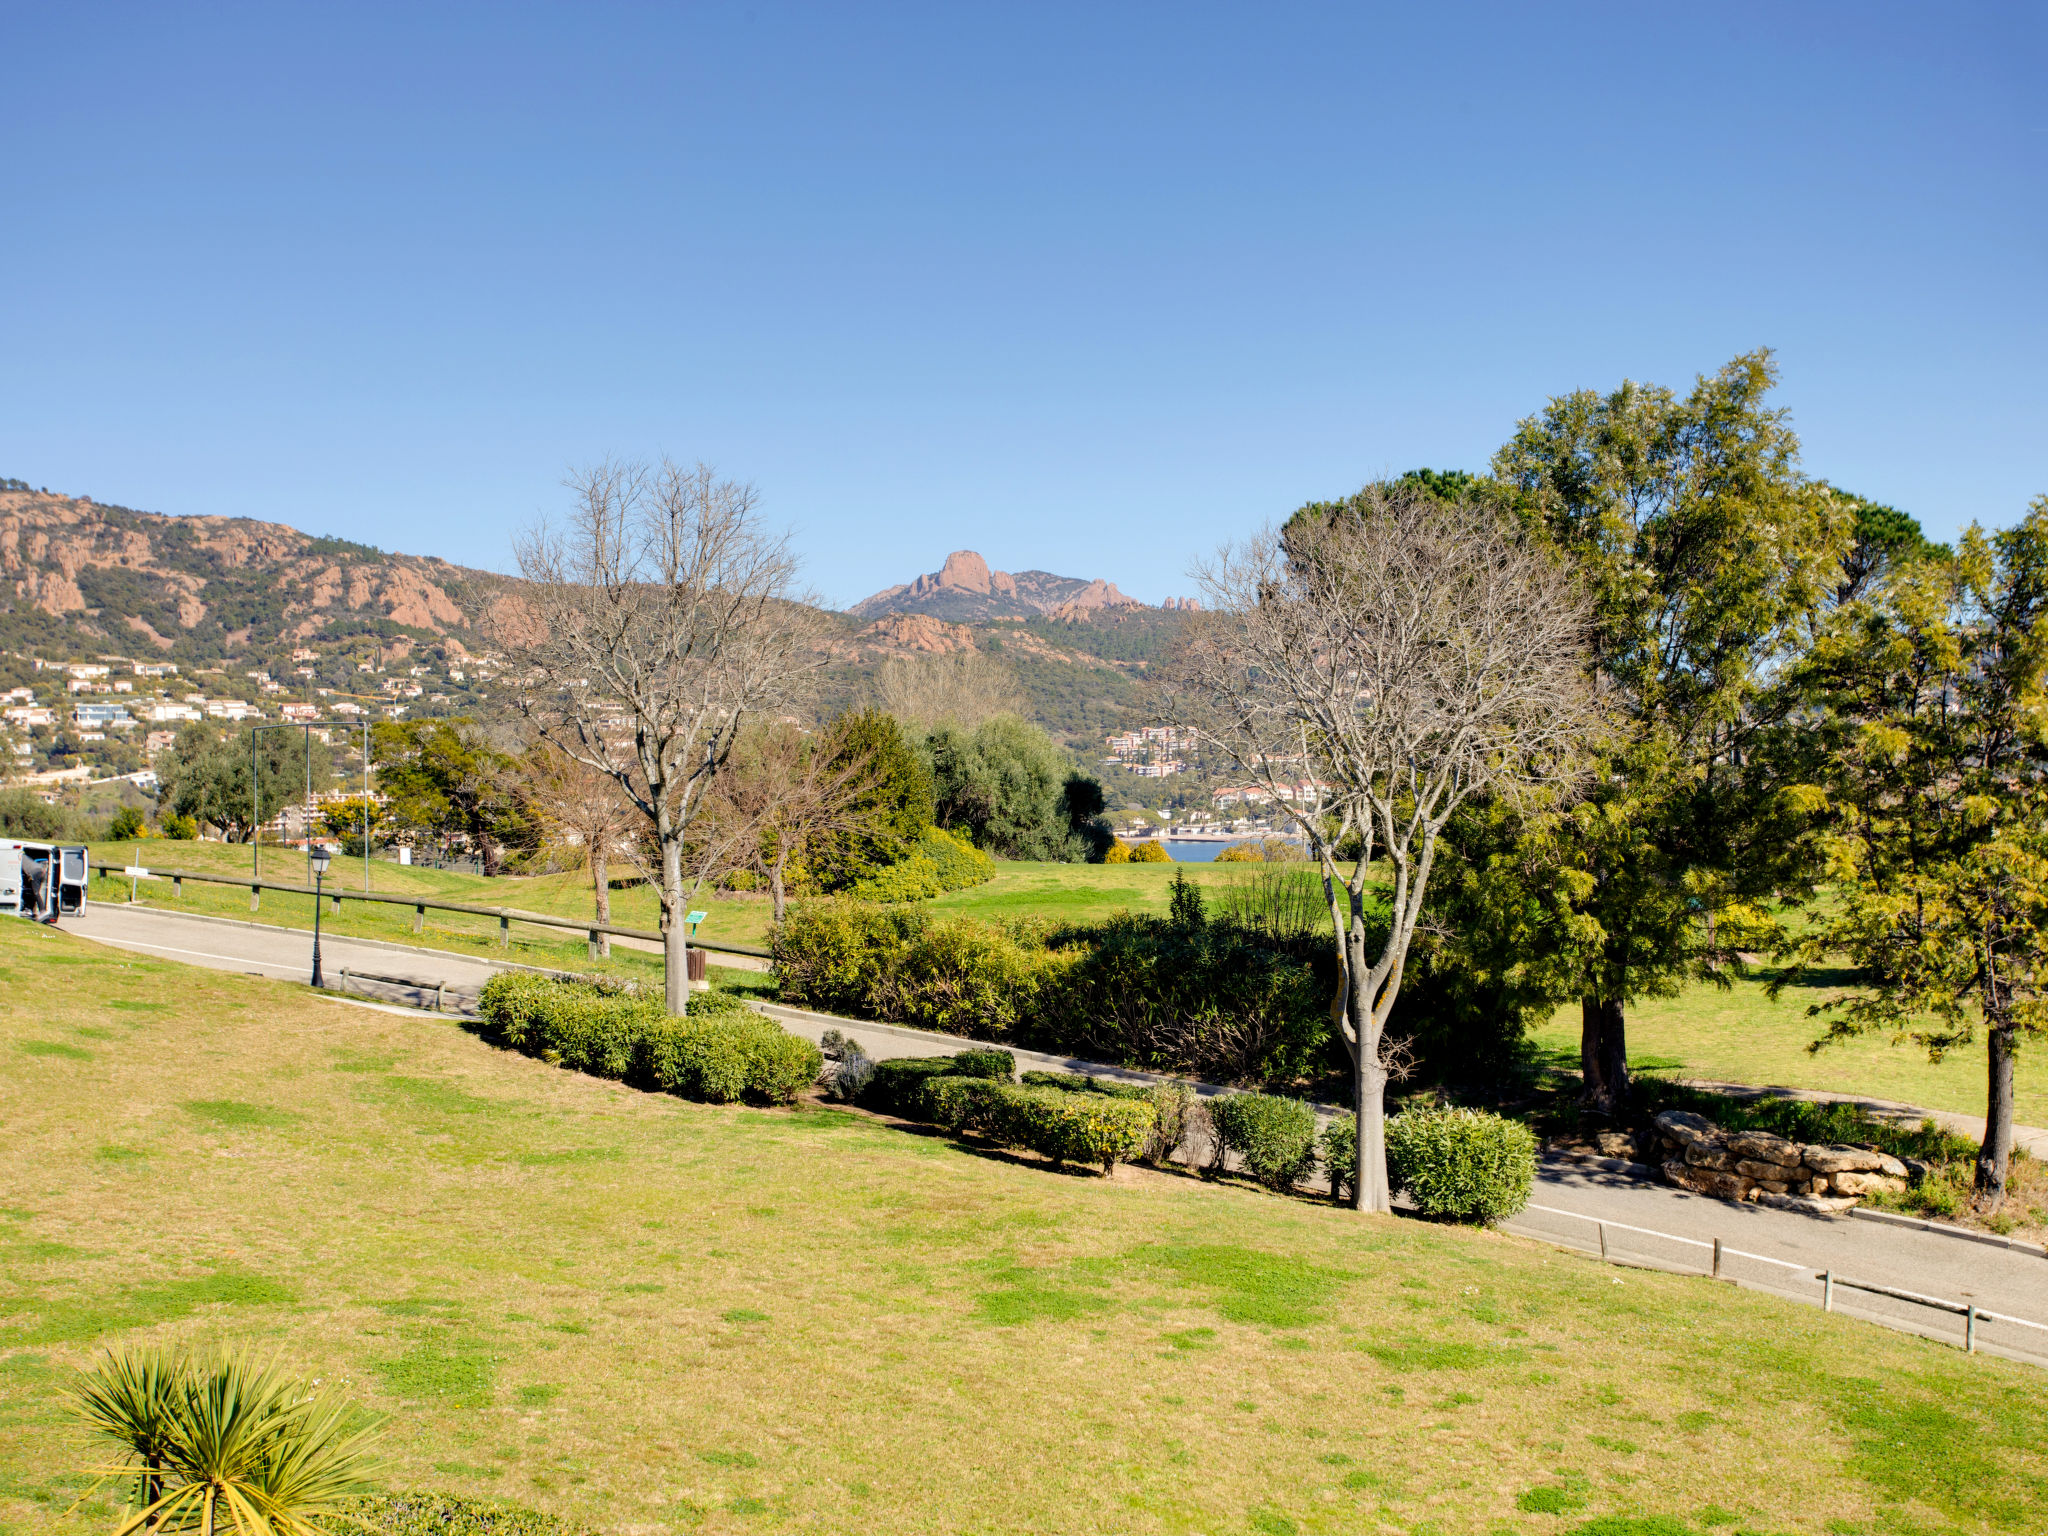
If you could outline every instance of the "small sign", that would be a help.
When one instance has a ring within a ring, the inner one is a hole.
[[[693,911],[687,914],[686,921],[693,927],[701,924],[709,914],[704,911]]]
[[[154,878],[146,867],[132,866],[123,867],[122,872],[132,878],[147,877]]]

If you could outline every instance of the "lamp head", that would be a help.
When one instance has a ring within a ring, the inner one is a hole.
[[[328,849],[315,843],[311,852],[311,867],[316,877],[324,876],[329,867],[331,857]]]

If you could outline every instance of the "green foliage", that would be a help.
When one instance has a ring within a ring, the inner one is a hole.
[[[494,1042],[565,1067],[659,1091],[712,1102],[791,1103],[816,1081],[824,1059],[816,1046],[791,1034],[729,995],[714,992],[694,995],[688,1017],[667,1016],[658,1002],[591,979],[569,982],[529,973],[503,973],[486,982],[479,999],[483,1033]]]
[[[994,878],[994,859],[955,834],[937,826],[927,826],[920,835],[913,851],[899,862],[878,868],[849,887],[846,894],[860,900],[893,903],[928,899],[955,890],[966,889]]]
[[[934,823],[934,791],[927,765],[906,738],[896,717],[877,708],[841,712],[825,729],[823,747],[832,768],[860,765],[859,789],[850,800],[843,822],[858,829],[817,834],[806,852],[812,875],[822,889],[835,892],[875,877],[921,851],[936,864],[931,852],[920,847],[921,835]],[[920,898],[916,894],[876,898],[905,901]]]
[[[1357,1123],[1355,1117],[1341,1115],[1332,1119],[1323,1129],[1318,1139],[1318,1154],[1331,1182],[1330,1192],[1333,1201],[1342,1201],[1355,1190],[1357,1181]]]
[[[1821,812],[1828,897],[1797,950],[1811,966],[1851,960],[1859,986],[1811,1010],[1830,1018],[1829,1039],[1876,1029],[1909,1034],[1935,1059],[1986,1034],[1993,1083],[1979,1189],[1995,1203],[2002,1193],[2012,1117],[2012,1060],[2018,1036],[2048,1034],[2048,738],[2042,731],[2042,695],[2048,684],[2048,497],[2041,497],[2018,526],[1988,538],[1973,524],[1951,561],[1920,560],[1895,574],[1869,599],[1839,609],[1796,672],[1796,687],[1807,708],[1783,735],[1787,758],[1809,778],[1789,793]]]
[[[1598,1074],[1587,1090],[1605,1108],[1627,1095],[1620,1025],[1625,1001],[1720,977],[1733,952],[1770,942],[1757,901],[1799,880],[1801,819],[1743,749],[1744,739],[1770,712],[1773,670],[1832,596],[1850,534],[1848,509],[1797,471],[1798,444],[1783,411],[1765,403],[1777,373],[1768,351],[1739,356],[1684,395],[1628,382],[1606,396],[1586,390],[1556,397],[1494,456],[1493,474],[1523,525],[1551,543],[1577,568],[1592,603],[1594,655],[1614,712],[1581,798],[1518,816],[1474,805],[1446,832],[1431,912],[1441,937],[1427,965],[1472,976],[1446,988],[1468,1017],[1485,1017],[1488,993],[1500,993],[1517,1013],[1533,998],[1591,1000]]]
[[[1128,845],[1128,862],[1137,863],[1174,863],[1171,855],[1160,840],[1146,840]]]
[[[32,790],[24,788],[0,790],[0,836],[21,840],[63,842],[75,833],[74,820],[63,808],[46,802]]]
[[[1232,844],[1221,850],[1217,857],[1217,863],[1262,863],[1266,860],[1262,841],[1251,840]]]
[[[1037,936],[967,919],[936,920],[916,909],[879,907],[842,899],[800,905],[775,931],[772,942],[783,1000],[797,1006],[993,1039],[1009,1038],[1028,1017],[1042,985],[1069,962],[1049,952]]]
[[[1100,787],[1071,772],[1067,759],[1042,729],[1012,715],[998,715],[969,732],[952,725],[941,725],[926,736],[922,749],[935,791],[936,824],[968,835],[977,847],[1006,858],[1073,862],[1087,857],[1093,843],[1082,830],[1100,810]]]
[[[1187,885],[1173,917],[1121,913],[1100,925],[1047,932],[1028,925],[1004,927],[968,918],[939,919],[913,908],[883,907],[841,899],[801,904],[774,932],[772,941],[783,1000],[800,1007],[939,1030],[1157,1071],[1236,1079],[1289,1077],[1318,1066],[1328,1030],[1327,991],[1317,984],[1314,967],[1235,921],[1205,919],[1194,886]]]
[[[371,748],[390,829],[423,837],[445,850],[458,844],[478,851],[485,875],[497,874],[508,851],[537,847],[543,831],[512,788],[512,759],[493,748],[470,722],[458,718],[385,721],[372,727]]]
[[[199,836],[199,824],[193,816],[173,813],[163,817],[160,824],[160,832],[165,839],[175,841],[196,841]]]
[[[159,804],[163,810],[217,826],[233,841],[248,841],[255,819],[267,821],[287,805],[303,802],[309,775],[315,791],[325,788],[332,776],[332,752],[319,738],[296,731],[231,729],[204,720],[183,725],[170,750],[155,765],[162,781]]]
[[[952,1058],[955,1075],[1009,1083],[1017,1078],[1014,1054],[1006,1050],[978,1048],[961,1051]]]
[[[1838,605],[1871,596],[1891,575],[1921,561],[1952,559],[1952,549],[1928,540],[1917,520],[1900,510],[1837,490],[1832,494],[1849,508],[1853,516],[1853,537],[1843,560],[1841,579],[1834,594]]]
[[[1391,1118],[1386,1131],[1389,1176],[1396,1188],[1406,1188],[1424,1213],[1456,1219],[1489,1222],[1515,1214],[1526,1205],[1533,1184],[1536,1162],[1536,1139],[1527,1126],[1487,1112],[1455,1107],[1416,1107]]]
[[[71,1393],[77,1411],[91,1429],[120,1446],[123,1461],[95,1469],[101,1476],[132,1479],[135,1497],[115,1536],[146,1529],[234,1531],[240,1536],[324,1536],[320,1522],[361,1492],[380,1463],[370,1448],[377,1426],[333,1393],[291,1378],[276,1367],[225,1351],[203,1366],[156,1349],[114,1352],[80,1376]]]
[[[562,1518],[519,1505],[476,1500],[443,1493],[409,1492],[366,1496],[351,1501],[340,1510],[343,1521],[374,1536],[587,1536],[587,1529]],[[555,1391],[551,1388],[525,1388],[521,1393],[540,1392],[542,1404]]]
[[[110,818],[105,831],[105,840],[117,842],[132,841],[145,835],[146,823],[140,810],[131,806],[122,806]]]
[[[1298,1100],[1257,1093],[1239,1093],[1217,1097],[1207,1106],[1219,1149],[1218,1164],[1220,1168],[1222,1148],[1238,1153],[1251,1177],[1281,1191],[1290,1188],[1311,1168],[1315,1150],[1316,1118],[1312,1107]]]
[[[1100,1164],[1106,1173],[1143,1152],[1157,1117],[1151,1099],[1068,1092],[1061,1088],[1026,1086],[988,1076],[939,1073],[916,1075],[916,1116],[954,1129],[976,1131],[1002,1144],[1028,1147],[1058,1164],[1066,1162]]]

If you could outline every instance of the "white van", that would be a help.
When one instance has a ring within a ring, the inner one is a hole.
[[[87,905],[88,851],[85,847],[0,839],[0,912],[54,924],[60,916],[83,913]]]

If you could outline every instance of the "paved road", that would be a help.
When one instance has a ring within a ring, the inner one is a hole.
[[[1982,1245],[1954,1237],[1868,1221],[1819,1217],[1699,1197],[1637,1176],[1547,1157],[1531,1207],[1506,1227],[1516,1234],[1598,1254],[1601,1222],[1607,1224],[1608,1255],[1624,1262],[1697,1272],[1710,1266],[1713,1238],[1724,1243],[1723,1277],[1739,1283],[1818,1304],[1821,1270],[2048,1324],[2048,1258]],[[181,962],[299,982],[309,980],[310,946],[307,933],[133,907],[98,905],[61,926],[81,936]],[[343,969],[411,979],[423,986],[351,980],[349,990],[379,1001],[432,1004],[434,982],[445,983],[450,1007],[472,1012],[477,988],[502,966],[470,955],[323,938],[323,967],[332,986]],[[951,1036],[770,1005],[762,1009],[790,1029],[815,1041],[830,1027],[852,1034],[874,1060],[947,1053],[976,1043]],[[1963,1320],[1908,1303],[1837,1289],[1836,1309],[1957,1341]],[[1983,1321],[1978,1338],[1986,1348],[2048,1364],[2048,1332]],[[1147,1076],[1077,1060],[1017,1052],[1020,1067],[1084,1071],[1144,1082]]]
[[[1818,1304],[1822,1295],[1819,1271],[1932,1296],[2048,1324],[2048,1258],[1889,1223],[1803,1214],[1697,1196],[1641,1177],[1587,1166],[1562,1157],[1545,1157],[1530,1208],[1504,1226],[1517,1234],[1597,1254],[1605,1222],[1608,1257],[1624,1262],[1697,1273],[1711,1268],[1713,1239],[1723,1240],[1723,1279]],[[1881,1320],[1954,1343],[1964,1338],[1963,1318],[1837,1286],[1835,1310]],[[2048,1331],[1980,1320],[1979,1346],[2048,1365]]]

